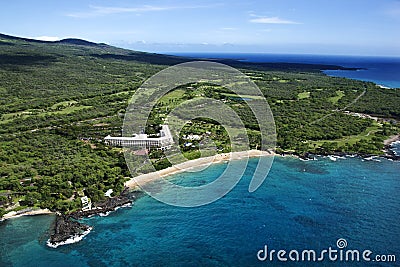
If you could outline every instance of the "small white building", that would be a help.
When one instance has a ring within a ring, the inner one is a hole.
[[[111,197],[112,192],[113,194],[113,189],[108,189],[104,195],[107,197]]]
[[[81,196],[82,210],[82,211],[86,211],[91,210],[92,206],[91,200],[86,196],[82,197]]]
[[[184,139],[189,140],[201,140],[202,137],[199,135],[190,134],[186,136],[185,135]]]

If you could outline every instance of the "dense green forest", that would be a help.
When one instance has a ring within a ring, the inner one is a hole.
[[[123,190],[123,182],[130,177],[121,148],[106,146],[102,141],[106,135],[121,135],[122,123],[128,101],[135,91],[147,78],[168,66],[187,61],[183,58],[130,51],[106,45],[71,39],[57,42],[41,42],[0,35],[0,214],[29,207],[39,207],[62,211],[68,211],[80,208],[79,196],[87,195],[95,202],[103,199],[106,191],[112,188],[117,195]],[[400,118],[400,89],[381,89],[372,83],[329,77],[321,73],[321,69],[340,68],[336,66],[297,64],[253,64],[222,60],[221,62],[238,68],[258,85],[271,107],[277,128],[277,152],[290,153],[301,155],[307,152],[322,154],[341,152],[365,154],[382,154],[383,142],[388,136],[399,133],[397,122]],[[203,95],[223,100],[235,110],[245,124],[253,148],[257,148],[260,142],[258,129],[250,110],[244,101],[234,95],[226,88],[199,83],[177,88],[174,93],[161,100],[154,111],[153,120],[158,121],[163,114],[160,110],[167,110],[181,101]],[[230,151],[228,138],[223,128],[216,122],[209,120],[199,120],[184,128],[182,135],[193,134],[204,135],[207,131],[216,144],[218,153]],[[185,140],[179,139],[185,156],[190,159],[198,157],[198,140],[188,147]],[[151,151],[150,157],[157,170],[171,165],[159,151]],[[382,118],[378,120],[359,116],[356,112]],[[150,127],[146,130],[150,133],[154,130]]]

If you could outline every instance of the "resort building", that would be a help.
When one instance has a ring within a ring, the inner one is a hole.
[[[91,200],[86,196],[82,197],[81,196],[82,210],[82,211],[86,211],[91,210],[92,206]]]
[[[163,127],[160,131],[160,136],[156,138],[148,137],[147,134],[138,134],[131,137],[115,137],[107,136],[104,140],[106,144],[115,146],[132,147],[138,148],[149,149],[153,148],[165,150],[171,148],[173,143],[173,139],[168,125],[160,125]]]

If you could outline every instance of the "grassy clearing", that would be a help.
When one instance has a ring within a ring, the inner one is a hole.
[[[248,99],[264,99],[264,97],[262,96],[246,95],[240,95],[241,98]],[[222,93],[222,95],[229,97],[239,97],[238,95],[234,94],[226,93]]]
[[[9,119],[5,120],[1,119],[3,120],[0,120],[0,126],[2,124],[6,124],[12,122],[13,120],[14,119]]]
[[[0,124],[5,124],[13,122],[15,118],[16,119],[19,118],[24,119],[28,117],[36,115],[41,113],[45,111],[41,110],[37,110],[31,109],[33,110],[28,110],[11,113],[9,113],[1,115]]]
[[[264,77],[256,76],[247,76],[252,80],[258,80],[263,81],[264,79]]]
[[[272,77],[272,80],[275,81],[279,82],[280,83],[287,83],[291,81],[287,79],[283,79],[278,77]]]
[[[240,85],[246,84],[249,82],[245,81],[237,81],[239,82],[235,82],[224,85],[224,87],[228,88],[233,87]]]
[[[168,103],[171,100],[177,99],[181,99],[183,96],[185,92],[185,90],[181,89],[176,90],[172,91],[165,95],[160,99],[160,102]]]
[[[4,114],[1,117],[0,124],[5,124],[13,122],[14,120],[18,118],[23,119],[34,116],[42,117],[46,115],[51,115],[60,114],[64,115],[73,113],[80,110],[89,109],[93,107],[91,106],[75,106],[75,104],[79,102],[73,101],[66,101],[58,103],[57,103],[50,107],[47,111],[43,110],[29,110],[12,113]]]
[[[133,95],[134,91],[123,91],[121,92],[116,93],[109,95],[112,96],[117,96],[124,95],[128,95],[132,93]]]
[[[25,117],[32,114],[34,112],[28,111],[21,111],[19,112],[3,114],[1,117],[2,120],[10,120],[10,121],[17,117],[22,117],[26,116]]]
[[[51,106],[50,109],[54,109],[53,110],[61,108],[66,107],[77,104],[78,102],[73,100],[71,101],[65,101],[57,103]]]
[[[338,102],[341,98],[345,96],[345,93],[343,91],[339,90],[337,91],[336,92],[337,95],[333,97],[328,98],[329,101],[334,104],[338,103]]]
[[[310,97],[310,92],[301,92],[303,93],[299,93],[297,97],[298,99],[299,100],[306,99]]]
[[[53,112],[44,112],[43,115],[48,114],[70,114],[80,110],[89,109],[93,107],[91,106],[72,106],[61,110]]]
[[[375,136],[374,134],[380,130],[381,130],[382,125],[380,123],[374,122],[372,126],[368,127],[365,131],[357,135],[347,136],[339,139],[333,140],[326,140],[316,141],[310,142],[311,145],[315,145],[314,144],[318,147],[322,146],[323,143],[332,143],[334,142],[338,144],[338,146],[342,146],[346,144],[350,144],[352,145],[362,140],[366,140],[369,141]]]

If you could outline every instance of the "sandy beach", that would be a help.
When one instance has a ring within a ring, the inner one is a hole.
[[[377,84],[377,86],[383,89],[392,89],[392,88],[382,85]]]
[[[190,169],[206,165],[218,163],[231,160],[236,160],[254,157],[269,156],[274,156],[275,154],[270,152],[257,150],[248,150],[250,151],[245,151],[229,153],[218,154],[214,156],[206,157],[188,161],[178,164],[162,170],[150,173],[137,176],[131,179],[125,183],[125,186],[134,189],[138,188],[138,184],[137,181],[140,181],[140,183],[146,183],[154,181],[160,178],[160,177],[164,177],[178,173],[184,172]]]
[[[394,142],[399,141],[400,141],[400,135],[393,135],[395,136],[391,136],[391,137],[384,141],[384,145],[387,146]]]
[[[0,220],[1,221],[13,218],[15,218],[23,216],[30,216],[52,214],[54,213],[47,209],[34,209],[36,210],[23,211],[15,212],[17,211],[12,211],[4,215]]]
[[[138,181],[146,183],[151,182],[156,180],[160,177],[165,177],[171,175],[189,170],[194,168],[199,167],[231,160],[236,160],[254,157],[269,156],[276,155],[273,153],[264,151],[254,150],[247,151],[237,152],[230,153],[218,154],[214,156],[206,157],[193,160],[187,161],[159,171],[146,174],[143,174],[131,179],[125,183],[125,186],[134,189],[138,188],[137,180]],[[4,215],[0,220],[2,221],[23,216],[29,216],[51,214],[55,213],[47,209],[28,209],[15,212],[17,211],[12,211]]]

